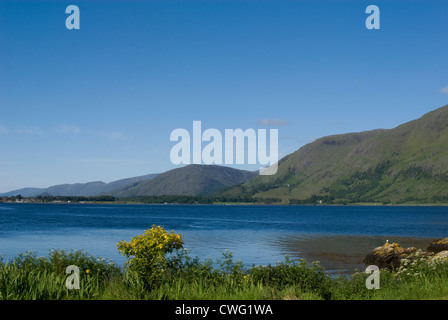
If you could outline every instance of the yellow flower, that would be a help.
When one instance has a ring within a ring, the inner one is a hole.
[[[86,272],[86,274],[89,274],[90,273],[90,269],[87,269]]]
[[[248,278],[247,274],[245,277],[244,275],[244,280],[247,280]]]

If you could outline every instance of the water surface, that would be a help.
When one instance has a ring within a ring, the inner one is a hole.
[[[387,240],[409,246],[425,249],[431,240],[448,236],[448,208],[432,206],[251,206],[213,205],[112,205],[84,204],[0,204],[0,254],[7,259],[14,257],[17,253],[31,250],[45,256],[50,249],[81,249],[91,254],[111,259],[122,265],[125,259],[116,251],[116,244],[121,240],[129,240],[155,224],[182,234],[185,241],[184,247],[190,250],[193,256],[216,258],[221,256],[221,252],[227,249],[233,252],[235,258],[240,259],[247,265],[274,264],[282,260],[287,253],[296,258],[304,258],[310,261],[319,260],[329,270],[349,270],[364,268],[362,260],[367,253]]]

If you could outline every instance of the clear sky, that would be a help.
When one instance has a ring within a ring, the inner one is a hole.
[[[200,120],[204,129],[275,128],[279,130],[279,156],[284,156],[315,139],[326,135],[394,127],[448,103],[448,1],[376,0],[327,1],[283,0],[200,0],[96,1],[92,0],[18,1],[0,0],[0,193],[24,187],[46,187],[57,184],[94,181],[108,182],[123,178],[166,171],[175,167],[170,161],[170,149],[175,143],[169,139],[172,129],[183,128],[192,131],[192,120]],[[380,10],[380,30],[368,30],[365,25],[367,5],[376,4]],[[65,7],[74,4],[80,8],[80,30],[67,30]]]

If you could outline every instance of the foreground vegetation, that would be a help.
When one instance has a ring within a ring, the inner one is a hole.
[[[123,269],[113,263],[80,251],[51,250],[47,257],[38,257],[33,251],[20,254],[11,261],[0,261],[0,300],[18,299],[23,300],[39,299],[52,300],[79,299],[88,300],[115,299],[126,300],[151,299],[188,300],[211,299],[215,300],[228,299],[251,300],[264,299],[338,300],[403,299],[448,299],[448,262],[443,260],[429,263],[423,259],[418,259],[395,271],[380,270],[380,289],[366,289],[367,274],[363,272],[356,272],[350,276],[328,274],[318,262],[309,263],[304,260],[292,260],[286,257],[284,261],[275,265],[245,267],[241,261],[235,261],[230,251],[224,251],[221,258],[216,260],[192,258],[184,248],[181,236],[173,232],[169,233],[160,227],[155,226],[143,234],[132,239],[129,243],[122,241],[116,246],[128,259]],[[68,265],[77,265],[80,270],[80,289],[68,289],[66,285],[67,278],[66,269]]]

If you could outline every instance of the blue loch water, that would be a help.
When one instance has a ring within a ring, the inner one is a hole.
[[[448,236],[448,207],[436,206],[289,206],[177,205],[27,204],[7,204],[0,204],[0,253],[6,261],[21,252],[35,251],[40,255],[47,255],[50,249],[83,250],[90,254],[112,260],[121,265],[125,260],[116,249],[116,244],[121,240],[129,241],[132,237],[141,234],[155,224],[182,234],[187,248],[192,256],[220,258],[223,250],[230,250],[236,259],[242,260],[246,265],[275,264],[288,254],[295,258],[304,258],[308,261],[318,260],[329,270],[351,270],[363,267],[362,258],[372,249],[388,240],[406,246],[426,247],[432,240]]]

